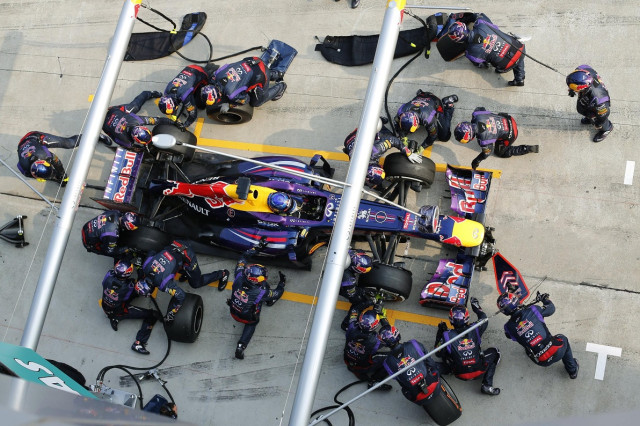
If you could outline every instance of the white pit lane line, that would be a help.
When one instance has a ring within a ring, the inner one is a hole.
[[[626,167],[624,180],[624,184],[627,185],[632,185],[635,166],[635,161],[627,161],[626,163]]]

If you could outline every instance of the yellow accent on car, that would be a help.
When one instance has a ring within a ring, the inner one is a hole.
[[[267,201],[269,194],[277,192],[276,190],[259,186],[251,186],[246,200],[240,200],[237,191],[237,185],[233,184],[225,187],[225,191],[228,196],[237,200],[237,202],[228,206],[231,208],[241,211],[263,212],[268,213],[274,213],[268,206]]]
[[[462,247],[474,247],[480,245],[484,238],[484,234],[485,230],[483,225],[481,223],[468,219],[461,222],[456,222],[453,227],[452,231],[452,235],[458,237]]]

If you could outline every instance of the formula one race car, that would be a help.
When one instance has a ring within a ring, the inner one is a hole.
[[[104,197],[96,201],[110,209],[137,211],[146,217],[149,225],[125,234],[123,244],[143,250],[156,250],[177,237],[190,240],[197,251],[218,256],[232,257],[266,240],[266,245],[260,252],[260,261],[284,261],[291,266],[309,268],[312,254],[320,247],[328,243],[342,195],[326,189],[323,178],[332,177],[333,171],[319,155],[306,164],[291,157],[261,157],[258,164],[249,159],[220,161],[215,155],[194,152],[193,148],[176,143],[197,144],[195,134],[181,131],[173,126],[157,126],[153,133],[174,142],[160,148],[156,145],[143,154],[118,148]],[[424,238],[469,249],[482,246],[485,239],[485,228],[481,223],[471,219],[441,215],[437,206],[423,206],[417,214],[398,206],[363,199],[360,204],[353,239],[372,242],[379,260],[391,261],[395,238]],[[409,162],[400,153],[400,157],[388,156],[384,164],[391,181],[386,196],[395,192],[400,199],[407,197],[405,187],[411,179],[429,186],[433,179],[434,165],[426,166],[431,176],[420,178],[418,171],[406,166]],[[276,194],[284,194],[296,204],[289,212],[275,212],[268,200]],[[411,286],[410,271],[401,270],[401,288],[390,287],[400,300],[407,297]],[[395,163],[403,161],[402,167]]]

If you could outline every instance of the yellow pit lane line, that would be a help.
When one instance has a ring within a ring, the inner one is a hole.
[[[394,325],[397,320],[403,321],[427,325],[436,327],[441,322],[446,320],[442,318],[433,317],[429,316],[390,309],[386,308],[387,319],[391,325]],[[315,305],[317,302],[317,297],[313,296],[285,291],[280,300],[284,300],[311,305]],[[348,311],[351,303],[343,301],[338,301],[336,304],[336,309]],[[230,291],[230,286],[226,289]]]
[[[197,119],[194,133],[197,138],[199,146],[205,146],[210,147],[252,151],[256,152],[310,158],[316,154],[320,154],[327,160],[341,161],[348,162],[349,158],[346,154],[337,152],[300,148],[285,147],[253,143],[204,138],[200,136],[204,123],[204,118]],[[477,169],[481,171],[488,171],[493,173],[493,177],[499,179],[502,172],[498,169]],[[443,163],[435,163],[436,167],[436,172],[445,172],[447,165]],[[430,158],[432,147],[429,147],[423,151],[423,156]],[[470,168],[463,166],[454,166],[461,168]]]

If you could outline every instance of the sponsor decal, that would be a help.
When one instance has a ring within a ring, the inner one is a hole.
[[[234,293],[234,297],[238,300],[244,303],[247,303],[249,299],[247,294],[245,291],[241,290],[236,290]]]
[[[461,241],[457,236],[453,236],[446,238],[444,236],[440,235],[440,241],[443,243],[453,245],[457,247],[461,247]]]
[[[397,364],[397,367],[400,369],[412,364],[415,362],[415,359],[409,355],[405,356],[406,357],[401,358]]]
[[[402,230],[415,230],[417,221],[416,216],[410,213],[406,213],[403,222]]]
[[[532,321],[527,320],[523,320],[525,321],[520,321],[516,326],[516,332],[519,336],[523,335],[526,331],[530,330],[534,325]]]
[[[184,197],[179,197],[181,200],[197,213],[207,216],[209,216],[209,210],[204,207],[197,204]]]
[[[427,285],[425,289],[427,295],[431,295],[433,297],[445,299],[449,296],[449,286],[443,283],[439,282],[432,282]]]
[[[393,222],[397,218],[393,215],[390,215],[383,211],[372,212],[370,208],[366,210],[361,210],[358,212],[357,219],[360,220],[364,220],[365,222],[374,221],[377,223]]]
[[[356,354],[361,355],[365,354],[366,350],[365,346],[359,342],[355,341],[350,341],[348,344],[349,349],[352,353]]]
[[[472,181],[473,181],[472,189],[475,190],[483,191],[487,192],[488,180],[483,173],[475,173],[474,172]]]
[[[495,44],[497,40],[497,35],[495,34],[490,34],[486,36],[482,42],[482,45],[483,49],[486,53],[490,53],[494,48]]]
[[[532,346],[532,347],[536,345],[542,340],[542,336],[541,335],[537,335],[530,343],[529,341],[530,346]],[[548,347],[551,343],[550,342],[547,346],[548,349]]]
[[[453,303],[457,303],[460,301],[464,300],[466,296],[467,290],[466,288],[463,288],[456,285],[451,285],[449,291],[449,301]]]
[[[457,348],[458,351],[470,351],[476,347],[475,342],[471,339],[466,338],[458,341]]]
[[[544,348],[535,354],[534,353],[534,358],[538,359],[541,355],[542,355],[551,347],[552,343],[552,341],[550,341]]]
[[[470,359],[462,360],[462,364],[465,366],[470,365],[472,365],[476,363],[476,360],[472,358],[473,359]]]
[[[499,51],[498,56],[502,58],[503,58],[508,51],[511,46],[510,44],[506,43],[504,43],[503,47]]]
[[[418,375],[410,379],[410,381],[411,385],[415,385],[421,381],[424,377],[422,373],[418,373]]]
[[[242,67],[247,73],[251,71],[251,69],[249,65],[245,62],[244,61],[241,65]]]

